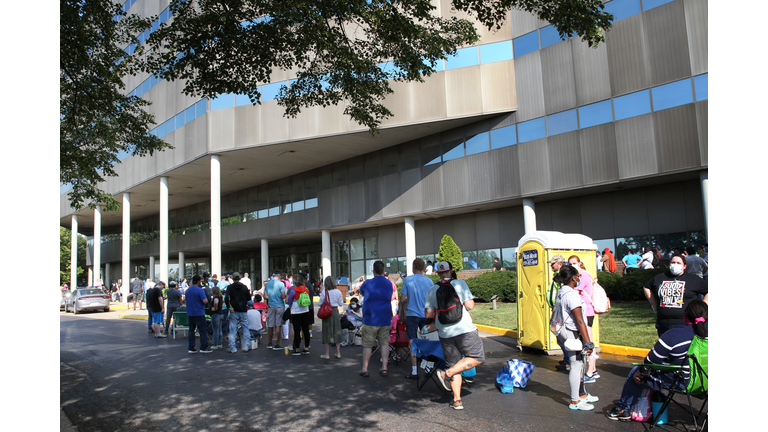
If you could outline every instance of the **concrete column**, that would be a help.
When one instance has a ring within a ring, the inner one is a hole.
[[[100,253],[101,239],[101,215],[102,207],[101,205],[97,205],[94,211],[94,224],[93,247],[93,264],[94,276],[93,285],[97,284],[96,282],[102,278],[101,271]]]
[[[112,287],[111,286],[111,272],[110,263],[105,263],[104,281],[104,285],[108,288]]]
[[[168,204],[168,177],[164,176],[160,178],[160,200],[159,229],[160,233],[159,237],[160,245],[159,258],[160,264],[159,277],[161,281],[168,283],[168,214],[169,205]]]
[[[127,297],[130,289],[131,275],[132,270],[130,256],[130,217],[131,205],[130,201],[131,197],[130,193],[123,193],[122,214],[122,278],[122,285],[120,289],[124,301],[127,301]]]
[[[93,280],[94,282],[93,273],[93,267],[91,266],[92,267],[88,267],[88,273],[87,282],[87,286],[92,286],[94,285]]]
[[[150,255],[149,260],[149,268],[148,270],[149,276],[152,280],[156,282],[155,279],[155,257]]]
[[[705,226],[705,236],[708,242],[708,171],[702,171],[700,174],[700,181],[702,192],[702,200],[704,216]]]
[[[332,251],[330,230],[322,230],[322,243],[321,262],[322,276],[323,282],[325,277],[332,275],[332,264],[331,255]]]
[[[77,264],[78,230],[78,220],[77,215],[72,215],[71,220],[71,257],[70,280],[70,290],[76,289],[77,284]]]
[[[179,259],[178,257],[179,265],[179,273],[178,282],[180,283],[185,277],[185,257],[184,252],[179,252]]]
[[[269,264],[269,260],[268,239],[261,239],[261,270],[262,282],[269,280],[270,273]]]
[[[250,258],[250,264],[248,272],[249,274],[249,278],[253,281],[255,277],[255,258]]]
[[[536,222],[535,205],[533,199],[527,198],[523,200],[523,208],[524,224],[525,234],[530,234],[537,230],[536,226]]]
[[[218,155],[211,155],[210,189],[211,217],[210,225],[211,239],[211,274],[221,275],[221,208],[220,204],[221,200],[220,189],[221,185],[220,170],[220,160]]]
[[[413,262],[416,258],[415,233],[415,222],[413,217],[405,217],[405,239],[406,261],[406,275],[412,275],[412,268]]]

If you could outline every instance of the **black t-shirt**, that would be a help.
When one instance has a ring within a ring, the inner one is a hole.
[[[493,267],[496,271],[501,270],[502,266],[500,262],[494,262]]]
[[[679,276],[674,276],[669,273],[664,273],[656,276],[645,284],[644,287],[650,289],[653,301],[657,306],[657,323],[668,325],[684,324],[684,310],[691,301],[697,299],[699,294],[704,295],[708,294],[708,285],[707,281],[694,275],[686,273]]]
[[[155,287],[150,289],[147,293],[147,304],[151,311],[156,312],[161,312],[162,310],[161,302],[163,301],[162,292],[160,288]]]

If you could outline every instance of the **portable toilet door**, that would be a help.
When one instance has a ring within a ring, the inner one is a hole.
[[[518,244],[517,258],[518,280],[518,346],[539,349],[550,355],[563,354],[555,337],[549,330],[549,323],[551,315],[551,309],[545,299],[554,275],[548,262],[554,255],[561,254],[567,262],[569,256],[577,255],[584,264],[588,273],[594,278],[596,274],[596,246],[589,237],[579,234],[567,234],[551,231],[537,231],[521,238]]]

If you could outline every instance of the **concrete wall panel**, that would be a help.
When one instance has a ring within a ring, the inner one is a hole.
[[[590,48],[587,43],[576,39],[571,39],[570,45],[572,49],[573,63],[573,68],[577,102],[579,106],[605,100],[611,97],[611,90],[608,60],[608,50],[606,44],[602,44],[595,48]]]
[[[574,69],[574,63],[571,45],[572,41],[564,41],[541,49],[541,66],[545,113],[550,114],[573,108],[577,105]]]
[[[690,55],[688,45],[683,1],[674,1],[649,10],[643,13],[643,20],[647,39],[648,55],[652,85],[659,85],[687,77],[691,75]]]
[[[662,172],[672,171],[699,166],[701,158],[699,152],[699,145],[695,105],[689,104],[660,111],[653,113],[654,126],[659,163]]]
[[[580,135],[579,131],[573,131],[567,133],[551,136],[547,139],[549,150],[549,157],[551,180],[551,188],[556,189],[571,188],[583,185],[583,174],[580,143],[579,137]]]
[[[613,123],[609,123],[580,130],[581,157],[583,169],[584,185],[614,181],[619,179],[617,156],[615,128]]]
[[[518,109],[516,113],[518,122],[529,120],[543,116],[545,112],[543,83],[542,72],[541,55],[540,51],[536,51],[515,59],[514,63],[515,69],[515,83]]]
[[[686,26],[690,57],[691,71],[693,75],[697,75],[708,72],[708,0],[684,0]]]
[[[521,143],[516,146],[518,150],[521,193],[524,196],[545,191],[552,189],[547,138]]]
[[[613,97],[633,92],[650,86],[650,72],[648,64],[648,56],[643,26],[643,13],[622,20],[614,22],[611,30],[606,33],[606,45],[608,53],[608,61],[612,93]]]
[[[619,165],[619,178],[624,179],[639,176],[654,174],[659,171],[657,157],[653,119],[651,114],[644,115],[615,122],[616,146]]]

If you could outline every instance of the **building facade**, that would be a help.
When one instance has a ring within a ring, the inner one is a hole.
[[[667,253],[673,246],[706,243],[708,76],[707,51],[707,0],[612,0],[605,6],[616,17],[604,43],[595,49],[577,39],[560,40],[552,26],[527,13],[512,9],[507,22],[498,32],[481,31],[481,41],[444,61],[424,83],[392,83],[394,92],[385,102],[395,116],[385,121],[377,137],[342,114],[343,107],[307,108],[295,119],[286,119],[274,98],[280,85],[293,78],[288,71],[275,71],[271,83],[262,86],[263,103],[253,107],[244,95],[223,95],[208,101],[181,94],[182,84],[139,75],[126,80],[128,90],[152,102],[150,109],[159,125],[153,132],[175,148],[147,158],[127,157],[116,168],[118,175],[101,186],[124,204],[120,212],[70,209],[65,189],[61,196],[60,224],[95,239],[86,264],[98,270],[93,277],[110,283],[140,275],[175,279],[206,271],[214,273],[248,272],[258,282],[275,268],[320,279],[321,275],[372,276],[371,263],[381,258],[391,272],[409,273],[409,263],[417,256],[434,261],[443,235],[450,235],[464,252],[465,267],[490,268],[494,256],[513,269],[518,240],[531,229],[581,233],[620,256],[630,246],[656,245]],[[128,0],[129,12],[169,19],[166,1]],[[435,2],[443,16],[452,14],[449,0]]]

